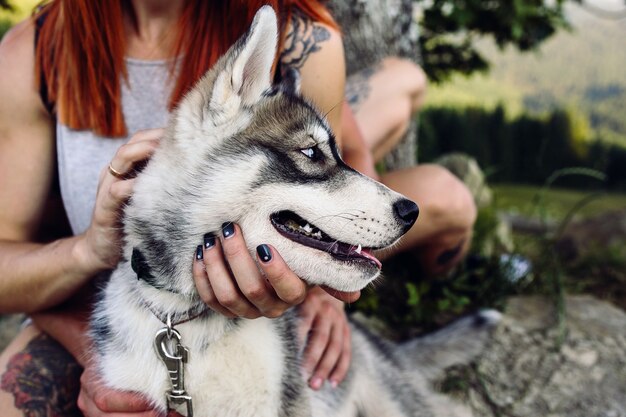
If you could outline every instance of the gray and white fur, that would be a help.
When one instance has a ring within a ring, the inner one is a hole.
[[[91,331],[98,353],[98,365],[104,383],[116,389],[140,392],[164,410],[166,393],[170,388],[167,372],[152,346],[156,332],[165,326],[152,311],[175,316],[201,305],[192,277],[193,254],[206,232],[218,232],[224,222],[233,221],[240,225],[251,253],[260,244],[272,244],[296,274],[307,282],[345,291],[360,290],[379,275],[379,265],[368,250],[392,246],[411,226],[417,216],[417,206],[400,195],[347,167],[339,156],[331,130],[322,116],[298,94],[297,77],[290,76],[279,86],[271,86],[270,74],[277,43],[277,22],[272,8],[260,8],[248,33],[227,52],[182,101],[172,117],[158,150],[138,178],[131,201],[125,209],[124,226],[125,235],[124,258],[112,275],[92,316]],[[326,387],[317,393],[308,388],[300,367],[301,351],[296,335],[296,313],[292,310],[278,319],[232,320],[211,312],[176,327],[191,355],[185,371],[186,389],[193,398],[195,417],[250,417],[337,417],[452,416],[467,415],[465,411],[430,390],[430,380],[446,365],[468,360],[476,354],[499,315],[493,311],[463,320],[434,336],[397,346],[374,337],[358,325],[353,325],[353,359],[347,379],[336,389]],[[305,227],[283,224],[295,212]],[[311,240],[321,240],[328,250],[311,247]]]

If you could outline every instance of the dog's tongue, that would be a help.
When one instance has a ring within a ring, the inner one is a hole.
[[[359,244],[359,246],[355,248],[351,248],[351,252],[355,255],[360,256],[371,261],[375,263],[379,269],[382,268],[382,263],[374,256],[370,250],[366,249],[363,249]]]

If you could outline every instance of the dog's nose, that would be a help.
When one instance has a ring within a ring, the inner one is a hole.
[[[419,214],[419,208],[416,203],[410,200],[406,199],[400,199],[393,204],[393,210],[396,217],[401,223],[404,228],[403,233],[409,230],[415,222]]]

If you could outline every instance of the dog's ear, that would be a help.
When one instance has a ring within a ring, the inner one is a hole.
[[[287,94],[292,95],[300,95],[301,79],[300,74],[298,70],[294,68],[288,68],[284,73],[280,84],[280,88]]]
[[[240,99],[241,104],[250,106],[256,103],[271,85],[271,71],[276,53],[277,43],[277,20],[274,10],[269,6],[263,6],[258,11],[247,34],[243,37],[229,50],[227,63],[223,71],[218,75],[213,88],[213,93],[211,98],[210,107],[217,108],[221,107],[234,95]]]

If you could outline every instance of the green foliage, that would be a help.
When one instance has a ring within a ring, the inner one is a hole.
[[[503,106],[499,106],[492,110],[477,107],[461,108],[428,108],[422,112],[420,128],[420,160],[431,161],[439,155],[451,152],[464,152],[474,157],[480,165],[492,172],[490,179],[496,182],[514,182],[541,184],[554,172],[565,167],[578,166],[606,172],[608,179],[607,185],[615,189],[626,189],[626,148],[585,137],[589,132],[580,116],[571,109],[555,111],[543,117],[523,114],[511,120],[507,119]],[[567,178],[561,183],[569,186],[596,187],[596,182],[583,178]]]
[[[29,16],[34,8],[41,0],[21,0],[18,2],[6,0],[0,0],[0,40],[4,35],[13,25]]]
[[[478,37],[491,36],[500,49],[510,44],[525,52],[536,47],[559,29],[568,27],[563,8],[567,0],[556,0],[552,2],[541,0],[515,0],[497,1],[469,0],[421,0],[416,2],[425,6],[421,23],[422,30],[420,40],[425,70],[431,80],[440,81],[447,79],[454,71],[466,74],[487,69],[489,65],[487,60],[481,52],[475,48],[475,41]]]
[[[595,18],[579,6],[571,5],[566,12],[572,26],[572,31],[560,31],[542,44],[539,50],[532,53],[522,53],[510,47],[503,51],[493,42],[485,39],[477,41],[474,46],[492,65],[488,75],[478,74],[469,78],[458,76],[453,77],[444,84],[431,86],[426,106],[439,107],[452,106],[473,107],[484,107],[492,110],[500,103],[506,103],[507,117],[517,117],[526,112],[534,116],[549,113],[561,108],[568,109],[568,113],[579,116],[589,128],[588,140],[600,139],[607,143],[626,146],[626,70],[626,51],[622,41],[626,36],[626,26],[621,22]]]
[[[7,1],[9,0],[0,0],[0,9],[9,10],[13,10],[13,8],[9,2]]]

